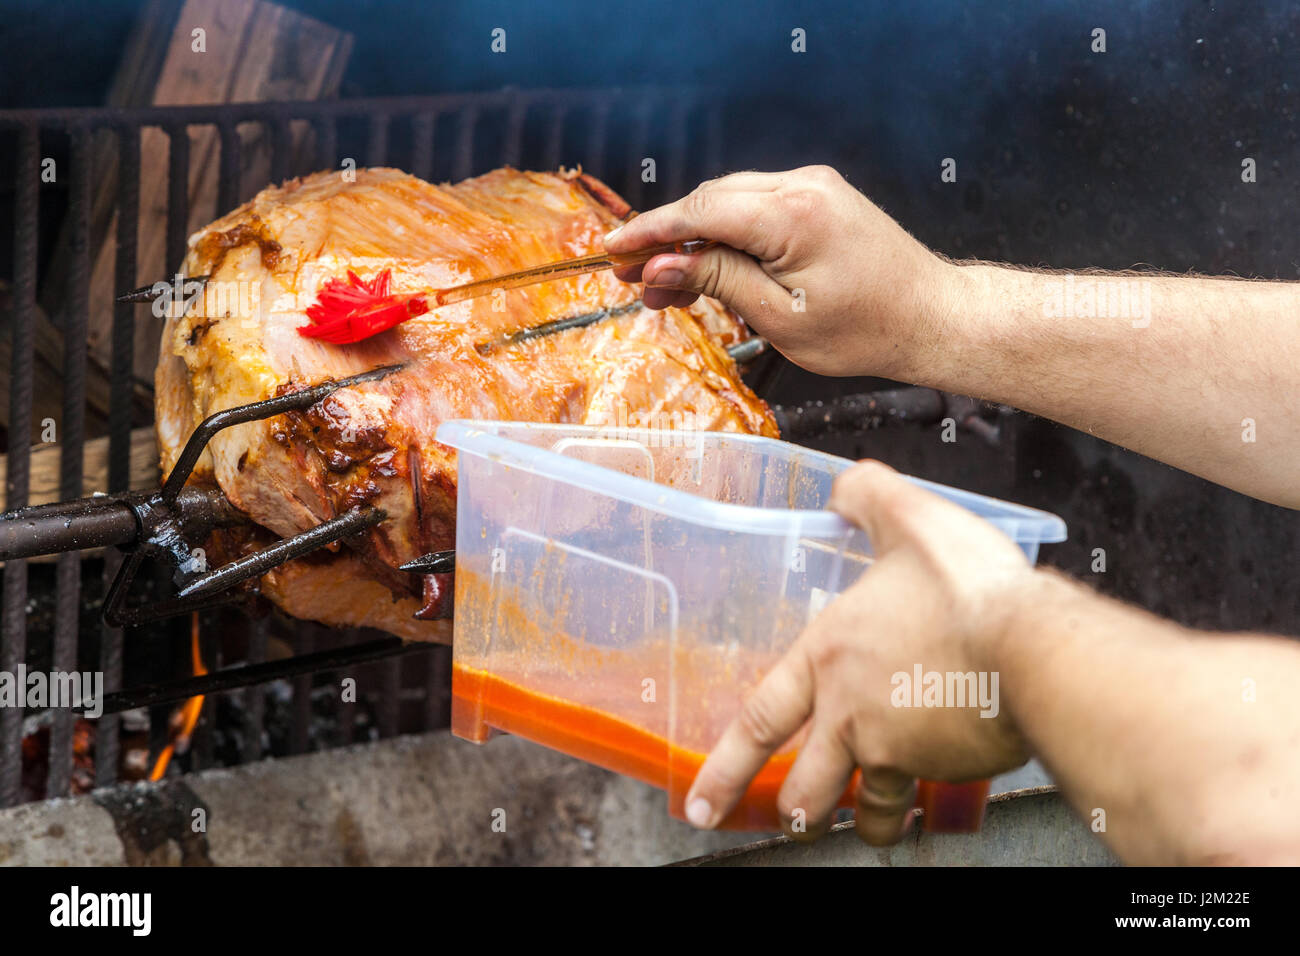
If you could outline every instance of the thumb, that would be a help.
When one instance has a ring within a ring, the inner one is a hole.
[[[876,460],[863,460],[838,476],[833,485],[828,507],[867,533],[877,557],[881,557],[914,535],[915,521],[937,507],[959,509],[935,495],[912,484],[892,468]]]
[[[872,846],[885,846],[898,842],[912,825],[918,786],[915,779],[892,768],[874,768],[863,772],[854,793],[855,809],[855,829],[863,840]]]
[[[645,264],[642,271],[642,280],[649,289],[692,293],[716,299],[736,311],[742,318],[759,327],[764,326],[763,317],[793,309],[791,293],[769,276],[752,256],[728,246],[715,246],[701,253],[686,255],[673,253],[656,256]]]
[[[933,552],[976,555],[987,570],[995,565],[1019,569],[1029,567],[1023,554],[1010,538],[971,511],[913,482],[881,462],[865,459],[847,470],[835,480],[828,507],[867,533],[877,559],[908,542],[929,543]]]

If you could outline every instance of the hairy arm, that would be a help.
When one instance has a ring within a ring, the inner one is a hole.
[[[1075,427],[1255,497],[1294,508],[1300,504],[1300,284],[1198,277],[1094,272],[1079,275],[1019,270],[980,263],[947,265],[943,272],[942,315],[934,329],[936,349],[914,348],[910,377],[938,388],[1006,403]]]
[[[823,166],[781,173],[740,173],[706,183],[679,201],[642,214],[605,239],[611,252],[699,237],[727,244],[696,256],[664,255],[618,273],[625,280],[646,282],[645,301],[653,307],[687,304],[701,293],[721,298],[795,363],[828,375],[879,375],[1005,403],[1068,424],[1264,500],[1300,508],[1300,309],[1300,283],[1171,276],[1092,273],[1073,276],[975,263],[952,263],[928,251],[838,174]]]
[[[1293,692],[1300,678],[1300,646],[1283,638],[1249,634],[1214,634],[1183,629],[1139,610],[1102,597],[1055,574],[1037,571],[1003,637],[994,643],[991,665],[1003,675],[1004,705],[1032,751],[1043,761],[1076,811],[1087,821],[1104,821],[1101,837],[1125,862],[1140,864],[1296,864],[1300,857],[1300,698]]]
[[[712,826],[725,817],[770,755],[802,728],[807,734],[777,799],[788,832],[799,817],[808,825],[795,839],[818,836],[855,769],[860,767],[855,823],[864,840],[881,845],[900,839],[912,817],[916,778],[961,781],[994,776],[1038,755],[1084,820],[1105,822],[1099,834],[1124,862],[1144,864],[1300,864],[1300,646],[1279,637],[1201,633],[1182,628],[1090,591],[1053,572],[1033,569],[1016,546],[993,526],[874,462],[853,467],[837,480],[830,506],[869,533],[875,564],[820,614],[752,693],[701,769],[686,799],[687,817],[698,826]],[[968,706],[898,707],[891,698],[892,676],[919,664],[927,671],[999,674],[997,714],[986,716]]]

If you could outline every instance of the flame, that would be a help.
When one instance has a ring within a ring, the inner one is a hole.
[[[172,718],[172,738],[159,754],[149,777],[149,781],[158,781],[163,777],[171,759],[178,749],[182,752],[188,747],[190,736],[198,722],[204,701],[204,695],[198,695],[187,700]],[[192,668],[194,676],[202,676],[208,673],[202,662],[199,639],[199,618],[197,612],[193,612],[191,634]]]

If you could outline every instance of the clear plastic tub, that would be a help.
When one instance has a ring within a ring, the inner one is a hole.
[[[663,788],[672,814],[682,818],[684,798],[696,772],[747,693],[829,599],[852,583],[872,562],[866,535],[826,508],[834,478],[853,462],[773,439],[722,433],[451,420],[440,426],[436,439],[459,450],[455,598],[452,732],[480,743],[497,731],[510,732]],[[1035,560],[1040,543],[1065,540],[1065,523],[1053,515],[920,480],[911,479],[991,521]],[[725,827],[776,830],[775,796],[797,748],[797,739],[769,762]],[[930,829],[977,830],[987,785],[923,787]]]

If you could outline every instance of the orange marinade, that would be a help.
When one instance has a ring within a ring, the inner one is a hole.
[[[480,721],[496,729],[513,733],[613,771],[630,776],[669,792],[670,814],[683,819],[685,793],[705,759],[705,755],[671,745],[665,738],[593,708],[537,693],[484,671],[453,665],[452,727],[458,729],[478,726]],[[792,752],[774,756],[753,780],[737,808],[720,824],[723,829],[752,830],[780,830],[775,799],[796,755]],[[842,807],[852,806],[852,781],[837,804]]]
[[[668,791],[670,814],[684,819],[684,796],[706,755],[671,745],[665,738],[596,709],[532,691],[486,672],[454,664],[453,671],[452,727],[462,733],[483,725],[514,734]],[[924,828],[927,832],[967,833],[980,830],[990,781],[982,780],[958,785],[920,781],[917,804],[925,811]],[[776,798],[796,754],[789,752],[772,757],[751,783],[740,803],[720,826],[726,830],[780,830]],[[836,806],[853,807],[852,793],[857,780],[856,772]],[[489,734],[481,733],[473,738],[482,743]]]

